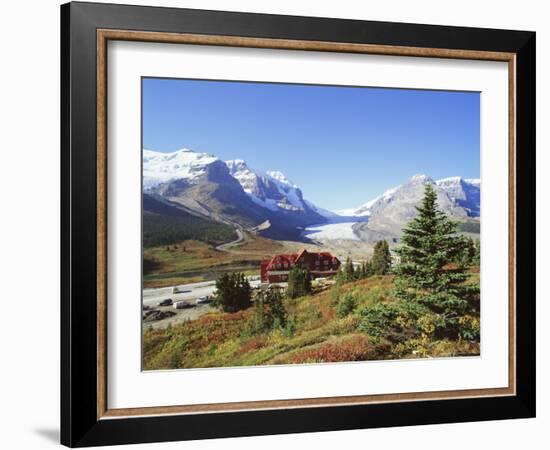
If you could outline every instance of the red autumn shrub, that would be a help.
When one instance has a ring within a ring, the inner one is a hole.
[[[376,355],[374,347],[370,344],[366,336],[356,336],[342,341],[327,342],[317,347],[303,351],[293,356],[291,360],[292,363],[330,362],[359,361],[371,359]]]
[[[265,337],[259,336],[257,337],[252,339],[246,342],[239,348],[238,353],[240,355],[242,355],[251,351],[258,350],[262,348],[266,345],[266,341]]]

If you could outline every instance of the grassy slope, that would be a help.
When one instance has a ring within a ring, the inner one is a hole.
[[[299,243],[285,242],[278,242],[245,232],[245,239],[243,243],[224,251],[216,250],[215,246],[195,240],[186,240],[173,245],[144,248],[144,261],[152,262],[149,270],[144,273],[144,288],[171,286],[178,284],[197,282],[216,278],[222,271],[239,271],[249,274],[259,274],[259,261],[269,258],[278,253],[295,252],[305,245]]]
[[[285,307],[297,326],[293,335],[280,329],[255,335],[248,331],[253,308],[233,314],[215,313],[204,316],[199,319],[164,330],[148,330],[144,332],[143,349],[145,369],[159,369],[301,363],[373,360],[427,356],[479,355],[479,343],[442,341],[426,343],[415,343],[415,352],[406,346],[396,347],[386,340],[375,339],[356,330],[360,321],[359,312],[362,306],[395,301],[390,297],[392,276],[376,276],[368,279],[355,282],[294,300],[285,300]],[[356,312],[344,318],[338,318],[335,309],[336,300],[349,291],[353,291],[358,301]]]
[[[188,283],[210,279],[215,279],[220,272],[228,270],[236,270],[251,274],[259,273],[259,261],[270,257],[274,254],[289,251],[296,251],[298,244],[293,246],[279,243],[265,238],[245,233],[245,241],[240,245],[233,247],[227,251],[217,251],[214,246],[194,240],[183,241],[176,244],[153,247],[144,249],[144,260],[155,262],[151,265],[151,269],[144,274],[144,288],[170,286],[183,283]]]

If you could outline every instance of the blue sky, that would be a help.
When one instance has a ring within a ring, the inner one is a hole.
[[[358,206],[418,173],[424,173],[435,179],[451,176],[478,178],[480,173],[480,93],[258,83],[143,78],[143,143],[145,148],[168,153],[184,147],[213,154],[224,160],[243,158],[253,170],[280,170],[301,188],[305,197],[322,207],[334,210]]]

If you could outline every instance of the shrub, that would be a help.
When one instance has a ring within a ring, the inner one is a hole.
[[[354,311],[357,306],[357,300],[352,292],[348,292],[342,296],[338,303],[336,307],[336,313],[339,318],[345,317],[354,312]]]
[[[363,294],[363,299],[365,303],[371,305],[376,303],[380,303],[388,299],[388,293],[387,289],[382,286],[375,286]]]
[[[342,289],[341,288],[341,282],[339,278],[338,278],[335,285],[332,287],[330,293],[332,304],[336,305],[339,301]]]
[[[388,304],[382,303],[367,304],[361,311],[361,321],[358,329],[372,336],[379,337],[390,337],[394,340],[401,340],[422,331],[421,326],[428,330],[432,322],[423,323],[420,319],[428,313],[427,309],[421,305],[413,302],[396,302]]]
[[[245,354],[249,352],[258,350],[262,348],[266,345],[266,342],[265,337],[260,336],[249,340],[242,345],[238,350],[238,354],[241,355]]]
[[[296,324],[293,318],[288,320],[284,328],[283,329],[283,335],[288,338],[293,337],[296,331]]]
[[[326,342],[314,348],[304,350],[294,355],[291,359],[291,363],[337,362],[352,361],[360,361],[374,359],[378,353],[367,337],[363,336],[354,336],[344,340],[333,342]]]
[[[474,316],[466,315],[458,318],[459,330],[459,337],[463,339],[474,341],[475,340],[479,340],[480,336],[480,323],[478,318]]]
[[[415,338],[393,346],[392,353],[395,358],[412,357],[418,358],[427,357],[445,357],[470,356],[479,354],[479,343],[473,343],[469,341],[437,340],[433,341],[425,337]]]
[[[417,321],[417,329],[421,332],[423,336],[430,337],[432,338],[437,335],[443,334],[447,331],[448,323],[442,315],[438,314],[427,313],[419,317]]]
[[[388,305],[380,303],[377,303],[372,305],[367,306],[361,310],[361,317],[362,319],[358,329],[370,335],[379,337],[387,335],[390,329],[395,328],[398,315],[398,311],[396,307],[392,305]]]

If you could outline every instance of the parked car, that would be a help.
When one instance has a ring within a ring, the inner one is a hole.
[[[191,292],[191,290],[185,289],[181,287],[177,286],[174,286],[172,289],[172,294],[185,293]]]
[[[166,310],[167,311],[154,310],[150,310],[152,311],[147,311],[144,315],[143,313],[143,318],[144,322],[149,322],[162,320],[173,316],[177,314],[176,313],[172,311]]]
[[[201,304],[205,304],[210,303],[211,300],[209,296],[202,296],[196,299],[196,303],[197,305]]]
[[[165,299],[158,303],[158,306],[169,306],[173,304],[173,300],[171,299]]]
[[[144,320],[149,317],[156,314],[158,311],[159,310],[154,310],[149,308],[149,309],[143,312],[142,315],[143,320]]]
[[[182,309],[194,307],[194,305],[193,304],[186,301],[178,301],[173,303],[173,308],[178,309]]]

